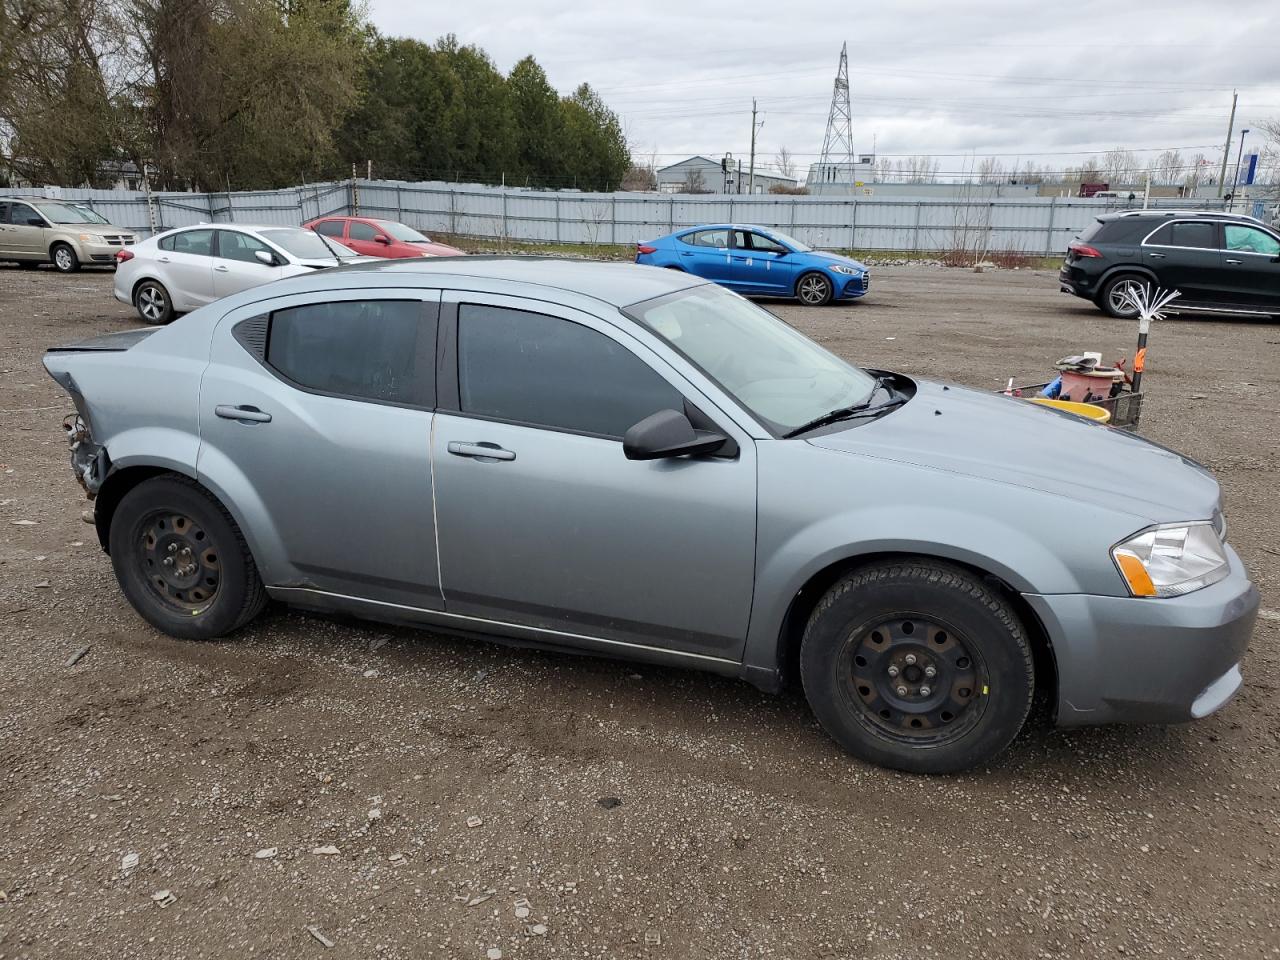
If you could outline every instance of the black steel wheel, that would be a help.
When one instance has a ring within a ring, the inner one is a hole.
[[[138,613],[165,633],[188,639],[211,639],[233,631],[255,616],[266,603],[265,591],[251,555],[235,523],[223,507],[193,481],[176,475],[163,475],[143,481],[124,495],[112,516],[108,535],[111,559],[121,588]]]
[[[1005,748],[1021,729],[1030,708],[1034,686],[1032,655],[1023,627],[1005,597],[968,571],[939,562],[921,559],[873,565],[850,574],[830,589],[812,613],[801,647],[801,672],[806,695],[823,728],[852,753],[877,764],[920,773],[954,772],[988,760]]]
[[[831,281],[821,273],[811,272],[802,276],[796,284],[796,296],[805,306],[822,306],[829,302],[833,295],[833,287]]]

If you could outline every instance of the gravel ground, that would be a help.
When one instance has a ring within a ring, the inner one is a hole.
[[[1143,433],[1211,464],[1223,483],[1232,537],[1264,595],[1242,694],[1218,715],[1191,726],[1060,731],[1035,723],[992,768],[934,780],[883,771],[847,758],[820,731],[797,693],[768,698],[741,682],[629,664],[513,650],[451,637],[300,615],[276,608],[231,641],[199,645],[167,639],[143,624],[124,603],[91,528],[78,519],[86,503],[69,473],[59,421],[70,406],[37,362],[45,346],[136,323],[109,295],[110,274],[0,271],[0,706],[0,959],[236,956],[373,958],[602,957],[694,958],[1149,957],[1244,958],[1280,955],[1280,752],[1276,644],[1280,631],[1280,429],[1280,326],[1171,319],[1153,332]],[[1046,379],[1051,360],[1084,349],[1130,352],[1136,331],[1058,293],[1052,273],[880,268],[866,302],[817,310],[776,308],[798,327],[855,361],[997,389],[1009,377]]]

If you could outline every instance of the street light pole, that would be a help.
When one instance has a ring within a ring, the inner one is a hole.
[[[1249,128],[1244,128],[1241,132],[1237,161],[1234,176],[1229,209],[1234,211],[1235,197],[1236,193],[1239,189],[1240,169],[1242,159],[1243,145],[1245,137],[1250,131]]]

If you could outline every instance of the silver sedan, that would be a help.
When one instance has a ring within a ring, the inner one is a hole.
[[[163,232],[116,253],[115,299],[134,306],[142,320],[155,326],[169,323],[178,314],[189,312],[215,300],[269,282],[364,258],[340,243],[299,227],[231,224],[202,224]]]

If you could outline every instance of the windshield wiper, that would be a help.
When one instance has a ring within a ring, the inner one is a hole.
[[[859,403],[829,411],[783,434],[783,439],[789,439],[819,427],[842,421],[880,414],[905,403],[910,398],[897,395],[892,385],[894,378],[887,374],[880,374],[875,377],[875,386],[867,398]],[[880,388],[890,393],[890,398],[880,403],[874,405],[870,402]]]

